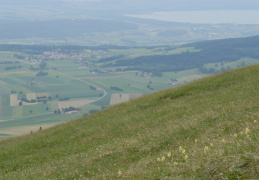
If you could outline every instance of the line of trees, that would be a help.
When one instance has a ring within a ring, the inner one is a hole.
[[[36,76],[44,76],[48,75],[48,72],[41,71],[37,73]]]
[[[66,97],[62,98],[59,98],[59,101],[65,101],[70,100],[70,97]]]
[[[4,70],[11,70],[16,69],[20,69],[24,66],[9,66],[4,68],[6,69]]]
[[[17,61],[1,61],[0,64],[19,64],[21,62]]]
[[[95,87],[91,85],[89,87],[91,88],[89,89],[96,90],[96,87]]]
[[[13,56],[18,59],[25,59],[27,57],[25,55],[15,54]]]
[[[100,59],[98,62],[99,63],[103,63],[112,61],[120,59],[125,57],[126,56],[122,54],[120,55],[115,55],[111,57],[105,58]]]
[[[51,101],[52,99],[49,95],[49,97],[44,96],[42,97],[38,97],[35,99],[28,100],[28,99],[23,97],[22,99],[21,97],[21,102],[33,103],[40,102],[47,103],[47,101]]]
[[[118,87],[112,87],[111,85],[110,89],[113,90],[118,91],[122,91],[124,90]]]

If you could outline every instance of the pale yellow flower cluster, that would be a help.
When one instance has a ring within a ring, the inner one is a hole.
[[[179,148],[179,152],[183,155],[185,155],[182,157],[186,160],[185,161],[189,159],[189,157],[186,153],[186,151],[181,145]],[[157,162],[161,162],[162,163],[166,161],[166,157],[164,156],[161,158],[157,158]],[[172,152],[168,152],[167,155],[168,159],[171,159],[172,157]],[[175,162],[172,164],[176,165],[179,163]]]
[[[172,154],[170,151],[167,155],[169,159],[170,157],[171,159]]]
[[[165,161],[165,157],[164,156],[161,158],[161,162],[164,162]]]
[[[182,149],[182,146],[179,147],[179,152],[183,153],[181,154],[185,156],[184,157],[185,161],[188,160],[189,157],[188,156],[186,153],[186,151],[183,147]]]
[[[185,155],[186,154],[186,150],[184,149],[182,149],[182,154]]]
[[[179,149],[180,153],[183,149],[182,146],[180,146]]]
[[[185,155],[184,158],[186,160],[189,158],[188,155]]]
[[[186,163],[189,158],[188,154],[186,150],[186,149],[181,146],[179,146],[178,150],[181,158],[183,158],[179,162],[175,161],[171,161],[173,164],[175,166],[182,163],[180,162],[184,159]],[[248,126],[244,129],[246,130],[240,131],[240,136],[239,133],[237,133],[233,134],[232,137],[234,137],[236,139],[241,136],[244,135],[249,138],[250,133],[251,135],[251,131]],[[214,144],[211,142],[210,142],[203,148],[204,154],[208,155],[211,150],[211,153],[214,149]],[[166,157],[164,156],[161,158],[157,158],[157,162],[162,162],[162,163],[166,161]],[[226,144],[228,141],[231,145],[231,140],[227,139],[226,141],[224,138],[220,140],[221,143]],[[168,152],[167,154],[167,158],[172,160],[172,152]],[[194,139],[195,147],[197,146],[198,139]],[[195,148],[193,151],[194,153],[194,155],[192,155],[194,158],[197,149]],[[255,120],[252,122],[255,124],[258,122]],[[216,145],[218,145],[217,142]],[[176,150],[175,152],[177,152]]]
[[[251,133],[250,132],[250,131],[247,127],[245,130],[246,135],[247,134]]]
[[[122,176],[122,172],[120,171],[118,171],[118,176]]]
[[[241,136],[245,134],[248,135],[252,132],[251,131],[249,128],[246,128],[245,131],[241,131],[240,134]],[[234,137],[237,138],[237,134],[234,134]],[[258,121],[254,120],[254,124],[255,123]]]
[[[157,158],[157,162],[164,162],[166,160],[164,156],[160,159],[161,158]]]
[[[204,153],[208,153],[209,149],[208,145],[207,147],[206,145],[204,148]]]

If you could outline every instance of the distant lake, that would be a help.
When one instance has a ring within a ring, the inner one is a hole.
[[[156,12],[151,14],[135,15],[129,15],[127,16],[149,19],[168,21],[177,22],[189,23],[200,24],[219,24],[223,23],[244,24],[259,24],[259,10],[210,10],[206,11],[183,11],[161,12]]]

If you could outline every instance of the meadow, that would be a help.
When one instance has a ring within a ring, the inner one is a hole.
[[[0,142],[0,179],[7,179],[144,179],[258,179],[259,175],[258,143],[259,131],[258,124],[259,116],[258,112],[259,66],[255,65],[241,69],[233,70],[209,77],[175,88],[165,90],[148,95],[120,104],[112,106],[100,112],[82,118],[31,134],[7,139]]]

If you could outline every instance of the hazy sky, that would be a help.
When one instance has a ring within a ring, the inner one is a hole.
[[[7,39],[4,43],[9,43],[8,39],[23,38],[36,38],[56,37],[64,38],[77,36],[90,38],[92,32],[105,32],[116,31],[116,34],[109,33],[112,37],[104,43],[114,43],[109,41],[117,38],[117,42],[121,43],[120,39],[128,38],[127,41],[132,41],[132,39],[127,37],[129,31],[137,37],[141,34],[142,42],[149,41],[155,33],[159,34],[163,31],[175,30],[175,24],[187,23],[181,27],[184,32],[190,31],[183,28],[186,26],[195,26],[198,24],[204,25],[215,24],[227,23],[228,25],[235,24],[259,24],[259,0],[159,0],[66,0],[0,0],[0,39]],[[216,32],[224,34],[219,38],[243,36],[248,36],[256,34],[259,30],[254,27],[249,29],[250,26],[247,25],[242,28],[232,29],[226,29],[218,28]],[[200,36],[193,36],[195,40],[205,38],[203,34]],[[112,25],[107,22],[116,22],[117,26]],[[109,27],[117,27],[118,29],[112,29]],[[97,42],[93,41],[89,41],[90,44]],[[168,22],[161,22],[164,21],[171,21],[174,23]],[[62,42],[67,43],[66,39]],[[136,38],[136,42],[140,39]],[[36,39],[35,43],[39,43]]]
[[[154,0],[1,0],[0,5],[4,5],[19,6],[28,5],[39,6],[43,5],[48,6],[52,6],[64,4],[87,4],[94,3],[100,5],[106,6],[107,8],[111,7],[116,4],[122,6],[130,6],[127,8],[133,8],[131,7],[142,5],[144,4],[146,6],[142,6],[143,9],[153,7],[154,9],[157,8],[159,9],[163,7],[167,9],[201,9],[205,8],[210,9],[259,9],[259,0],[160,0],[162,1]]]
[[[150,14],[156,12],[164,12],[193,10],[197,11],[198,10],[259,10],[259,0],[160,0],[162,1],[154,0],[0,0],[0,19],[13,19],[17,20],[22,19],[38,20],[49,19],[70,19],[95,18],[118,17],[127,14]]]

